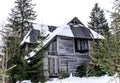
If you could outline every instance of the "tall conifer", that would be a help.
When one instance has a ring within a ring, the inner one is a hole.
[[[32,9],[34,9],[35,4],[32,4],[32,0],[16,0],[15,2],[15,6],[12,10],[11,8],[11,13],[9,14],[10,16],[8,18],[8,22],[9,22],[8,26],[11,27],[15,32],[16,30],[17,36],[18,34],[21,39],[22,40],[25,35],[30,29],[31,28],[33,28],[31,26],[33,22],[36,18],[36,12]]]
[[[98,3],[96,3],[92,10],[91,14],[90,15],[90,21],[88,23],[88,27],[92,29],[101,34],[106,33],[108,33],[109,29],[107,21],[105,17],[104,12],[98,5]]]

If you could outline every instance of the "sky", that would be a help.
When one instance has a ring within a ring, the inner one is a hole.
[[[96,2],[99,3],[99,7],[100,5],[101,9],[104,9],[105,10],[105,14],[107,19],[108,19],[108,22],[110,22],[110,14],[107,12],[106,11],[107,10],[111,11],[112,9],[113,4],[111,3],[115,0],[32,0],[36,5],[34,10],[36,11],[38,16],[37,17],[36,21],[35,22],[40,24],[44,24],[53,25],[59,26],[65,23],[67,20],[72,18],[76,16],[77,17],[83,22],[83,24],[87,25],[87,23],[89,20],[90,13]],[[11,13],[11,8],[14,8],[14,1],[16,0],[1,0],[0,5],[0,11],[1,9],[0,18],[0,24],[4,23],[9,15],[10,11]]]

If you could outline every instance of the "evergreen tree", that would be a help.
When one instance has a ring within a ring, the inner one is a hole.
[[[114,63],[113,59],[114,61],[113,57],[115,50],[115,46],[116,44],[113,40],[115,39],[114,36],[110,35],[111,36],[105,36],[104,34],[104,39],[98,41],[97,44],[94,40],[92,45],[91,60],[90,65],[93,66],[94,69],[90,71],[92,71],[91,75],[92,74],[96,76],[99,76],[107,74],[108,75],[112,75],[116,72],[115,71],[114,67],[111,67],[116,64]]]
[[[120,78],[120,1],[119,0],[115,0],[114,2],[114,6],[113,7],[114,11],[111,15],[112,20],[111,25],[112,31],[113,29],[114,36],[114,40],[113,40],[115,43],[114,47],[115,45],[114,49],[114,53],[115,51],[114,56],[115,60],[114,58],[115,66],[114,64],[115,70],[119,75]]]
[[[40,82],[44,81],[45,78],[44,77],[43,63],[43,59],[44,51],[41,51],[43,50],[36,52],[38,51],[34,51],[37,53],[32,57],[27,59],[25,59],[25,56],[28,54],[24,53],[26,54],[21,53],[21,49],[19,47],[21,46],[16,46],[19,48],[17,49],[18,50],[12,49],[16,51],[15,54],[16,55],[12,57],[8,62],[8,67],[10,67],[14,65],[18,65],[17,66],[9,71],[10,80],[9,83],[16,83],[16,81],[29,80],[30,80],[34,83],[36,83],[40,81],[42,81]],[[14,39],[9,40],[11,41],[17,41]],[[14,43],[15,45],[15,42],[14,42],[10,43],[10,44]],[[12,37],[10,38],[15,38],[13,37]],[[37,47],[37,46],[38,45],[34,46]],[[34,49],[33,47],[32,49]]]
[[[113,56],[115,52],[115,47],[116,43],[114,41],[115,37],[111,35],[108,36],[104,35],[104,39],[100,40],[95,40],[91,41],[91,52],[90,56],[91,60],[90,59],[90,64],[83,65],[78,67],[77,72],[78,72],[78,76],[98,76],[107,75],[105,74],[110,75],[114,75],[115,73],[115,67],[111,67],[116,64],[114,61]],[[82,68],[82,73],[81,71]]]
[[[111,15],[112,21],[111,26],[112,31],[113,29],[113,34],[115,32],[119,32],[120,28],[120,1],[119,0],[115,0],[114,5],[113,7],[114,11]]]
[[[28,53],[25,52],[24,49],[21,49],[20,44],[21,41],[27,32],[29,30],[30,30],[32,23],[36,18],[35,11],[33,11],[33,9],[35,5],[33,3],[32,5],[32,0],[16,0],[15,3],[15,8],[12,9],[12,13],[11,13],[9,18],[8,16],[8,20],[9,24],[5,25],[9,28],[10,28],[11,32],[9,36],[6,40],[6,47],[8,48],[4,50],[8,52],[9,52],[9,56],[12,58],[9,60],[8,61],[8,67],[10,67],[14,65],[16,65],[17,66],[8,72],[8,73],[10,77],[9,83],[16,83],[16,81],[28,80],[32,80],[35,83],[36,83],[40,80],[43,80],[43,64],[42,59],[43,59],[42,57],[34,56],[34,58],[31,58],[30,63],[28,63],[28,61],[24,58]],[[37,55],[39,53],[38,51]]]
[[[29,58],[26,58],[25,61],[25,66],[24,67],[25,71],[24,71],[26,75],[25,79],[30,80],[34,83],[43,82],[45,81],[44,72],[44,67],[43,69],[44,63],[44,61],[43,61],[46,50],[45,47],[43,50],[42,46],[43,48],[43,44],[44,38],[40,37],[38,41],[39,41],[39,44],[35,44],[31,45],[34,47],[29,48],[30,52],[33,51],[31,52],[35,52],[35,55],[33,57],[29,57],[29,53],[27,53]],[[41,35],[45,33],[43,32],[40,33]],[[41,49],[39,51],[36,49]],[[25,58],[27,56],[26,54]],[[27,66],[26,64],[27,62]]]
[[[10,17],[8,19],[9,23],[8,26],[11,27],[15,32],[16,30],[16,33],[20,36],[21,40],[22,40],[25,35],[26,34],[28,30],[31,30],[29,29],[33,27],[31,27],[32,22],[36,19],[36,14],[34,13],[36,13],[33,9],[35,5],[36,4],[32,4],[32,0],[16,0],[15,3],[16,5],[15,6],[11,11]]]
[[[113,32],[110,36],[106,36],[105,34],[104,38],[105,37],[103,40],[99,41],[99,45],[97,50],[96,47],[91,50],[93,50],[92,55],[91,57],[92,61],[91,63],[95,65],[98,65],[103,70],[107,73],[111,72],[112,73],[117,72],[119,77],[120,77],[120,31],[119,33],[120,29],[120,2],[119,0],[115,0],[113,10],[114,8],[114,12],[112,13],[111,14],[112,20],[111,25],[111,29],[112,27]],[[94,43],[93,45],[95,45]]]
[[[108,33],[109,29],[107,21],[105,18],[104,11],[101,9],[100,8],[98,5],[98,3],[96,3],[92,10],[91,14],[90,15],[90,22],[88,22],[88,27],[92,29],[101,34],[106,33]]]
[[[25,79],[25,74],[26,76],[25,72],[25,68],[27,67],[24,67],[28,64],[26,64],[24,59],[22,58],[25,57],[21,54],[21,50],[19,44],[20,40],[18,36],[13,35],[14,33],[15,32],[10,32],[8,36],[7,35],[5,39],[6,41],[4,45],[5,45],[5,56],[8,56],[9,57],[7,63],[7,67],[9,68],[15,65],[16,65],[16,67],[7,72],[9,76],[9,83],[16,83],[17,80],[21,80]]]
[[[28,68],[26,69],[27,77],[28,75],[27,79],[30,79],[33,83],[44,82],[45,80],[44,73],[43,64],[44,66],[43,62],[43,58],[44,52],[42,49],[41,51],[37,52],[35,56],[31,58],[28,59]]]
[[[9,53],[10,53],[11,50],[13,53],[12,55],[14,55],[13,49],[10,50],[9,48],[6,47],[8,46],[8,41],[7,40],[9,39],[9,30],[6,30],[5,25],[4,24],[2,24],[2,31],[0,31],[1,34],[1,38],[2,38],[2,48],[1,48],[1,55],[0,55],[0,79],[2,79],[2,83],[7,83],[9,75],[8,73],[10,70],[17,66],[16,65],[13,65],[8,67],[8,61],[12,58],[12,56],[11,57]],[[14,48],[15,45],[9,45],[9,46],[11,46],[11,48]],[[2,78],[1,78],[2,77]]]
[[[11,76],[11,73],[12,73],[11,71],[16,68],[17,68],[17,64],[15,63],[16,61],[14,60],[20,60],[15,56],[20,54],[19,43],[19,37],[14,35],[13,36],[13,32],[11,30],[4,26],[3,33],[2,32],[3,37],[2,41],[3,43],[3,47],[4,45],[3,50],[3,56],[1,57],[0,66],[0,67],[2,70],[0,73],[0,78],[2,75],[2,78],[6,81],[6,79],[4,78],[10,78],[8,79],[9,83],[14,83],[16,82],[11,81],[13,82],[10,82],[10,79],[14,76]],[[12,61],[16,64],[12,64],[11,62]],[[14,73],[16,73],[16,71],[19,72],[16,70]],[[9,72],[11,72],[10,74]],[[6,82],[4,82],[6,83],[8,82]]]

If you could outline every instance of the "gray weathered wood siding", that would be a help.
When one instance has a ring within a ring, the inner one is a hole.
[[[89,51],[90,47],[89,46],[90,46],[89,43],[90,44],[88,40],[87,43],[88,45],[84,45],[89,47],[87,48],[88,50],[88,51],[83,53],[77,52],[76,53],[75,46],[75,39],[73,38],[61,37],[57,37],[57,40],[53,42],[51,42],[51,44],[49,46],[49,50],[47,56],[46,54],[47,59],[46,57],[47,60],[45,60],[46,62],[46,66],[49,66],[45,68],[48,70],[48,76],[57,76],[61,73],[66,73],[70,74],[71,72],[74,73],[75,73],[77,67],[81,65],[83,63],[87,62],[88,59],[89,61],[89,55],[90,55]]]

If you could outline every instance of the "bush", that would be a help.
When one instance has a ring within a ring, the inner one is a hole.
[[[110,69],[99,67],[101,66],[95,65],[95,66],[88,64],[83,64],[77,68],[76,72],[77,74],[76,75],[80,77],[84,77],[95,76],[99,77],[100,76],[107,75],[105,74],[112,76],[110,75],[114,75],[114,72],[110,71],[108,70]]]

